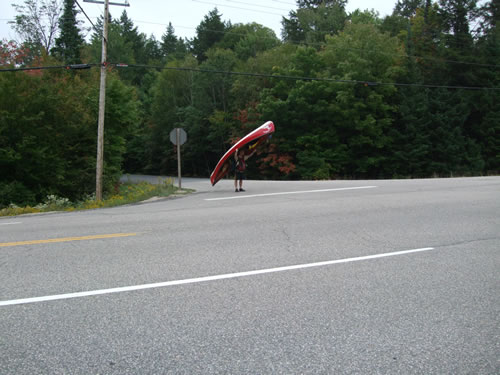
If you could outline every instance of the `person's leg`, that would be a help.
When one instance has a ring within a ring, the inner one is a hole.
[[[242,187],[243,183],[243,178],[240,178],[239,183],[239,187],[240,191],[244,191]]]
[[[236,172],[234,182],[235,192],[238,192],[238,176]]]

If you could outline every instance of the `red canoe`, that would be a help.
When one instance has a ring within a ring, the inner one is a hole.
[[[240,140],[227,151],[219,161],[211,174],[210,180],[213,186],[231,170],[231,164],[233,160],[236,149],[242,149],[247,154],[251,153],[258,145],[262,143],[274,132],[275,128],[272,121],[269,121],[264,124],[247,135]]]

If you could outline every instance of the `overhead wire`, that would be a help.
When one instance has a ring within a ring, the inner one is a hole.
[[[228,2],[246,5],[256,7],[264,8],[268,9],[285,11],[289,11],[289,9],[279,8],[262,5],[254,3],[250,3],[236,0],[225,0]],[[225,4],[219,4],[222,6],[228,6]],[[200,1],[194,0],[195,1],[199,2]]]
[[[74,0],[75,3],[80,9],[92,26],[95,31],[103,38],[104,38],[102,30],[98,29],[94,24],[87,14],[78,2],[78,0]],[[107,43],[107,40],[106,41]]]
[[[351,47],[341,47],[344,49],[360,52],[376,53],[405,58],[410,58],[433,61],[442,63],[459,64],[474,66],[496,68],[500,68],[500,65],[496,64],[476,63],[478,62],[463,61],[444,59],[436,57],[421,56],[404,54],[398,54],[376,50]],[[306,42],[289,40],[288,43],[299,45],[313,46],[320,47],[328,45],[322,42]],[[80,5],[77,0],[75,2],[81,10],[96,32],[100,35],[102,35],[102,31],[98,29]],[[208,29],[205,31],[233,35],[245,36],[244,34],[228,31],[212,30]],[[136,20],[131,20],[137,23],[151,24],[163,26],[168,26],[167,24],[144,21]],[[275,39],[271,37],[258,36],[257,39]],[[196,29],[184,26],[172,26],[189,29]],[[226,0],[239,3],[243,3],[245,2],[230,0]],[[198,0],[192,0],[196,2],[203,2]],[[275,1],[277,2],[286,3],[281,1]],[[263,7],[262,5],[255,5]]]
[[[344,49],[365,52],[373,52],[393,56],[407,58],[413,58],[421,60],[425,60],[443,63],[460,64],[474,66],[500,68],[500,65],[496,64],[476,63],[478,62],[463,61],[444,59],[437,57],[422,56],[403,54],[394,54],[387,52],[376,50],[369,50],[351,47],[344,47]],[[235,7],[229,5],[211,2],[210,1],[192,0],[194,2],[217,5],[262,13],[270,13],[267,12],[254,9]],[[307,42],[290,40],[286,42],[297,45],[315,46],[319,47],[327,45],[321,42]],[[134,22],[168,27],[168,24],[131,19]],[[83,10],[79,3],[75,0],[75,1],[98,34],[102,36],[102,30],[97,29],[85,12]],[[263,5],[246,3],[247,2],[232,0],[226,0],[226,1],[268,8],[272,8]],[[207,29],[206,31],[217,33],[239,35],[241,34],[228,31],[213,30]],[[195,30],[197,28],[175,25],[171,25],[175,28],[179,28]],[[284,2],[285,1],[272,0],[279,3],[292,5],[292,3]],[[315,30],[316,32],[325,33],[329,33],[329,30]],[[260,36],[256,39],[271,39],[273,38]],[[286,10],[287,9],[276,8],[272,9]]]
[[[439,88],[473,90],[489,90],[500,91],[500,87],[485,87],[463,86],[441,85],[410,83],[384,82],[375,81],[349,80],[330,78],[296,76],[288,75],[281,75],[260,73],[240,72],[218,70],[197,68],[174,67],[145,65],[141,64],[121,64],[122,66],[134,68],[146,68],[162,70],[169,70],[188,71],[206,73],[222,74],[252,77],[286,79],[308,81],[318,81],[338,83],[359,84],[366,86],[390,86],[413,87]],[[116,63],[110,63],[110,65],[121,65]]]
[[[282,14],[281,13],[277,13],[260,10],[240,7],[217,3],[211,1],[193,0],[192,1],[194,2],[224,7],[235,9],[252,11],[254,12],[266,14],[277,15],[282,16]]]
[[[471,90],[500,91],[500,87],[486,87],[442,85],[413,83],[386,82],[362,80],[349,80],[333,78],[310,77],[302,76],[282,75],[261,73],[241,72],[219,70],[198,68],[158,66],[141,64],[131,64],[110,62],[105,65],[121,68],[141,68],[161,70],[170,70],[217,74],[231,75],[260,78],[283,79],[299,81],[314,81],[351,84],[360,84],[367,87],[382,86],[414,87],[452,89]],[[5,72],[27,71],[31,70],[68,69],[82,69],[81,65],[86,65],[90,67],[100,66],[100,64],[94,63],[92,64],[80,64],[75,66],[69,65],[50,66],[0,69],[0,73]]]

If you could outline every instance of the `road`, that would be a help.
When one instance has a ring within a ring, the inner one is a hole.
[[[500,374],[500,177],[450,179],[298,182],[245,181],[246,192],[235,193],[229,179],[211,187],[207,179],[183,179],[183,186],[197,190],[188,196],[112,208],[68,213],[53,213],[0,218],[0,374],[417,374]]]

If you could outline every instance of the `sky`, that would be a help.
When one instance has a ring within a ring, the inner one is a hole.
[[[125,9],[128,15],[140,32],[148,36],[153,35],[160,41],[170,21],[174,27],[176,36],[191,39],[196,35],[196,28],[207,13],[217,7],[224,21],[231,21],[232,24],[256,22],[274,30],[277,36],[281,38],[281,21],[283,16],[287,17],[290,11],[296,9],[295,0],[128,0],[130,7],[110,6],[110,11],[114,19],[119,17]],[[25,0],[0,0],[0,39],[18,40],[17,36],[8,23],[17,13],[11,4],[23,5]],[[357,9],[373,9],[379,12],[380,16],[391,14],[397,0],[348,0],[347,11],[351,12]],[[97,19],[103,12],[103,5],[88,3],[83,0],[78,0],[85,12],[95,24]],[[124,3],[126,0],[110,0],[111,2]],[[78,18],[86,21],[85,15],[80,14]],[[91,26],[87,21],[86,26]]]

